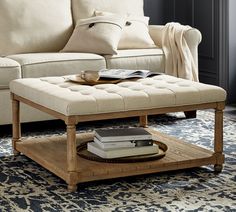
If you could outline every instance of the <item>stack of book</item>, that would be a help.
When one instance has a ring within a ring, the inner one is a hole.
[[[158,145],[154,144],[152,139],[152,135],[143,128],[125,128],[123,129],[112,129],[96,130],[94,140],[93,142],[88,143],[87,148],[88,151],[99,156],[99,157],[107,159],[126,157],[144,155],[153,154],[157,154],[159,150]]]

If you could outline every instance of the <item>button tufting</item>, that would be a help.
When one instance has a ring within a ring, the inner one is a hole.
[[[95,92],[87,91],[81,91],[80,93],[83,95],[91,95]]]
[[[62,88],[67,88],[71,87],[71,83],[65,83],[67,82],[59,84],[57,85]]]
[[[104,113],[108,111],[113,112],[127,111],[147,109],[166,107],[171,107],[184,105],[197,104],[208,102],[224,101],[226,94],[222,89],[208,85],[175,78],[170,76],[160,75],[153,78],[148,78],[130,82],[127,81],[116,84],[101,84],[93,86],[85,85],[80,85],[76,83],[73,83],[62,77],[45,77],[34,79],[25,79],[21,81],[13,81],[11,86],[14,92],[17,94],[25,96],[33,101],[41,103],[51,109],[66,115],[82,115]],[[29,93],[25,86],[26,86],[34,91]],[[44,92],[41,91],[43,87]]]
[[[105,90],[106,91],[110,93],[115,93],[119,92],[122,88],[121,88],[117,86],[118,87],[111,87]]]
[[[182,87],[190,87],[191,85],[187,82],[181,82],[176,85],[178,85]]]
[[[150,86],[146,86],[141,84],[142,85],[136,85],[129,88],[136,91],[142,91],[146,89],[150,88]]]
[[[155,86],[155,88],[160,89],[166,89],[166,87],[162,86]]]
[[[112,86],[112,87],[117,85],[111,84],[101,84],[99,85],[95,85],[94,88],[99,89],[104,89],[108,88]]]
[[[90,86],[84,85],[75,85],[68,88],[72,91],[82,91],[87,90],[91,91],[92,89],[92,91],[96,90],[96,89]]]
[[[169,80],[165,82],[171,84],[175,84],[179,81],[175,81]]]
[[[43,78],[40,78],[41,81],[47,82],[51,84],[57,84],[55,85],[60,84],[65,82],[64,78],[60,77],[47,77]]]
[[[151,86],[155,84],[154,82],[146,82],[141,84],[145,85],[150,86]]]

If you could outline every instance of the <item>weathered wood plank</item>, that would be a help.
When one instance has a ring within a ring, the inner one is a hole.
[[[213,154],[214,153],[208,150],[207,152],[203,151],[202,154],[193,154],[190,158],[190,155],[186,156],[186,149],[191,152],[195,152],[195,146],[185,143],[185,148],[183,148],[183,142],[175,138],[166,141],[167,146],[173,143],[173,139],[175,143],[174,147],[170,147],[165,157],[159,160],[135,163],[104,163],[87,160],[77,156],[76,168],[77,176],[75,180],[76,183],[80,182],[117,177],[129,176],[150,173],[193,167],[210,164],[214,160]],[[17,143],[17,149],[44,167],[68,182],[68,167],[66,159],[67,153],[67,145],[65,136],[54,136],[52,137],[48,137],[32,139],[27,139]],[[77,137],[77,144],[82,141],[80,139],[90,140],[92,134],[89,135],[83,134]],[[203,148],[199,147],[198,150],[204,150]]]

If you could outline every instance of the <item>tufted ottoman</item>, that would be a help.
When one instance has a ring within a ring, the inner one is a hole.
[[[211,164],[215,165],[215,171],[221,171],[224,160],[223,149],[223,110],[225,105],[226,93],[224,90],[218,87],[190,81],[165,75],[159,75],[152,78],[141,79],[136,81],[126,81],[116,84],[101,84],[93,86],[81,85],[72,82],[68,80],[68,76],[60,77],[35,78],[21,79],[15,80],[10,83],[10,87],[12,95],[13,109],[13,146],[16,154],[20,152],[37,162],[67,182],[69,190],[76,190],[77,183],[88,181],[157,172],[194,167]],[[157,132],[152,132],[156,137],[166,143],[169,148],[165,157],[160,160],[131,164],[114,164],[102,163],[86,160],[77,156],[76,150],[76,146],[79,142],[91,139],[92,135],[88,134],[76,135],[76,124],[80,122],[94,120],[110,119],[136,116],[140,117],[140,126],[147,126],[147,115],[181,111],[189,111],[205,109],[208,108],[215,109],[215,132],[214,151],[207,150],[202,148],[179,140]],[[20,134],[19,105],[20,101],[49,114],[64,121],[67,126],[67,136],[47,138],[27,139],[22,140]]]

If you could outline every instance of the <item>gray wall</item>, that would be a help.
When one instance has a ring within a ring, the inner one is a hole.
[[[236,95],[236,10],[235,12],[236,6],[236,0],[229,0],[229,91],[230,89],[229,95],[229,99],[234,101],[235,103]]]

